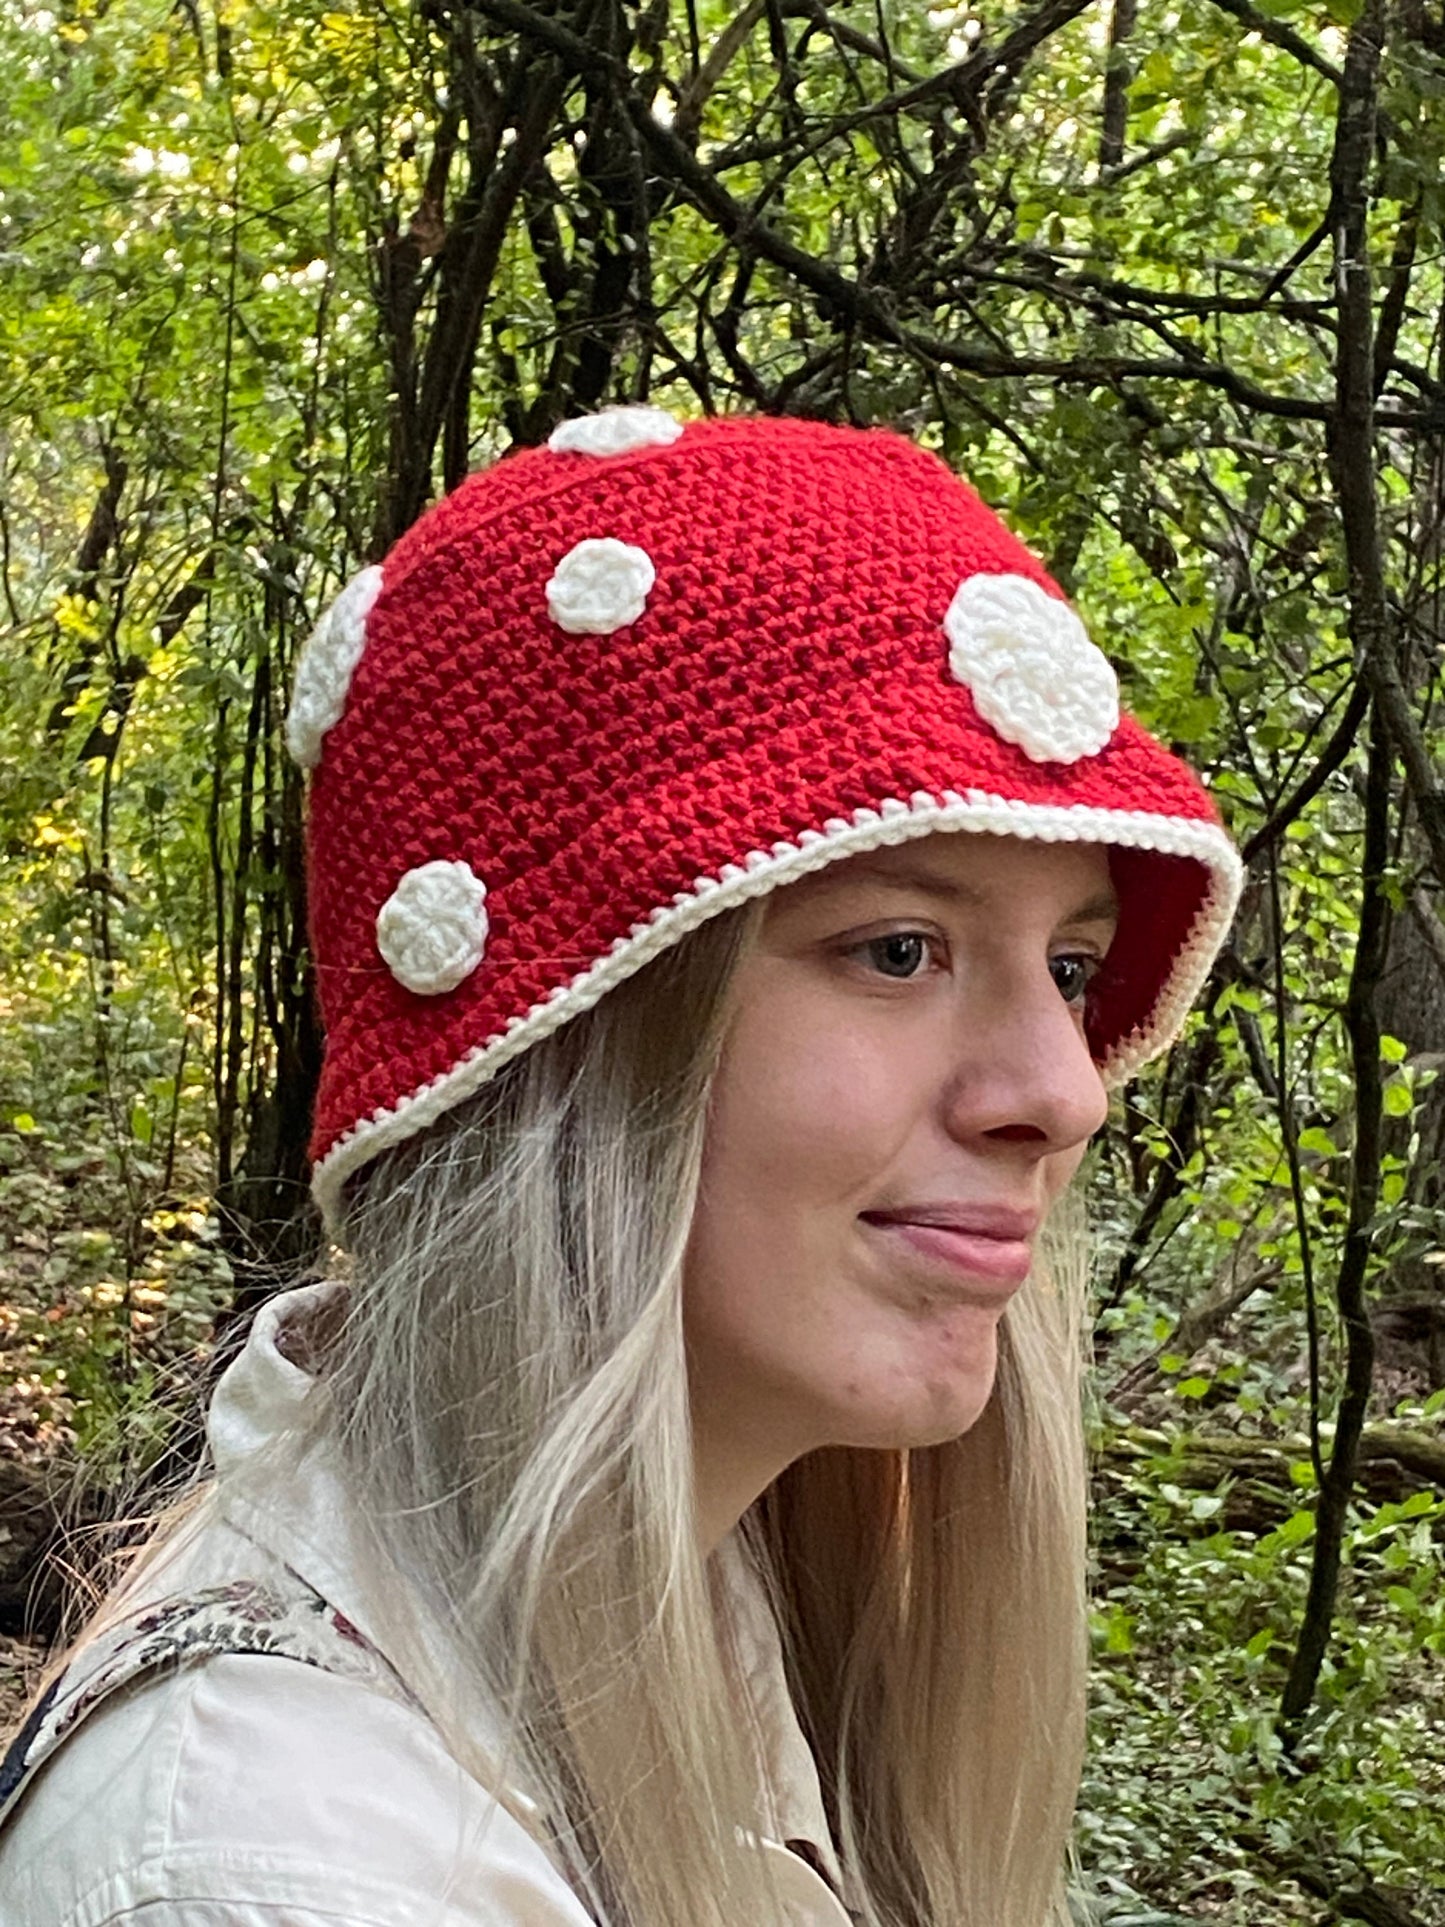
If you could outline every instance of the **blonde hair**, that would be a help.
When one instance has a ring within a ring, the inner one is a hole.
[[[683,1261],[699,1180],[710,1085],[726,1030],[730,986],[764,911],[758,904],[716,918],[504,1070],[465,1106],[356,1174],[342,1206],[352,1274],[344,1323],[323,1347],[328,1397],[316,1405],[371,1536],[369,1593],[384,1603],[381,1639],[462,1765],[489,1786],[518,1786],[539,1805],[572,1885],[606,1927],[725,1927],[784,1918],[754,1837],[757,1769],[736,1704],[716,1572],[696,1544],[682,1310]],[[758,1502],[740,1528],[774,1605],[798,1716],[812,1748],[858,1919],[868,1927],[1051,1927],[1068,1919],[1061,1885],[1083,1747],[1085,1477],[1080,1409],[1082,1268],[1056,1258],[1011,1303],[1002,1328],[996,1389],[980,1421],[961,1439],[922,1451],[825,1450],[795,1463]]]

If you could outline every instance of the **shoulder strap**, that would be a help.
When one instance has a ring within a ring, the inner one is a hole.
[[[156,1600],[90,1639],[37,1703],[0,1765],[0,1827],[6,1823],[32,1779],[66,1739],[103,1704],[140,1680],[171,1673],[223,1654],[257,1654],[289,1658],[357,1682],[407,1704],[417,1704],[392,1667],[350,1621],[288,1568],[286,1586],[242,1580]]]

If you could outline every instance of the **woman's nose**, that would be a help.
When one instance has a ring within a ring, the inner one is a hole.
[[[1065,1002],[1047,971],[1043,979],[962,1016],[946,1101],[949,1129],[956,1137],[1033,1145],[1038,1156],[1065,1151],[1085,1143],[1105,1122],[1109,1103],[1098,1067],[1091,1055],[1077,1009]]]

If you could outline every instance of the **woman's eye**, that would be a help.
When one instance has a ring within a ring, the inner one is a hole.
[[[1099,960],[1092,956],[1079,954],[1063,954],[1050,959],[1049,967],[1055,983],[1066,1002],[1072,1005],[1082,1004],[1090,984],[1099,969]]]
[[[925,934],[914,932],[898,932],[870,940],[860,947],[881,974],[899,980],[906,980],[916,976],[928,961],[930,953],[930,940]]]

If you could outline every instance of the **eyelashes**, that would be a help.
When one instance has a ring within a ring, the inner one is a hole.
[[[1076,952],[1060,954],[1050,959],[1050,971],[1064,1001],[1072,1006],[1083,1006],[1102,967],[1102,959],[1089,953]]]
[[[948,966],[947,947],[942,938],[928,931],[902,928],[848,945],[842,954],[865,965],[874,974],[891,982],[910,983],[921,977],[931,957],[942,969]],[[1083,1007],[1105,961],[1092,951],[1064,951],[1050,957],[1048,967],[1063,1000],[1072,1007]]]
[[[880,974],[896,981],[910,981],[919,974],[919,967],[931,954],[943,950],[942,941],[921,931],[897,931],[870,939],[854,947],[852,954],[866,954]]]

